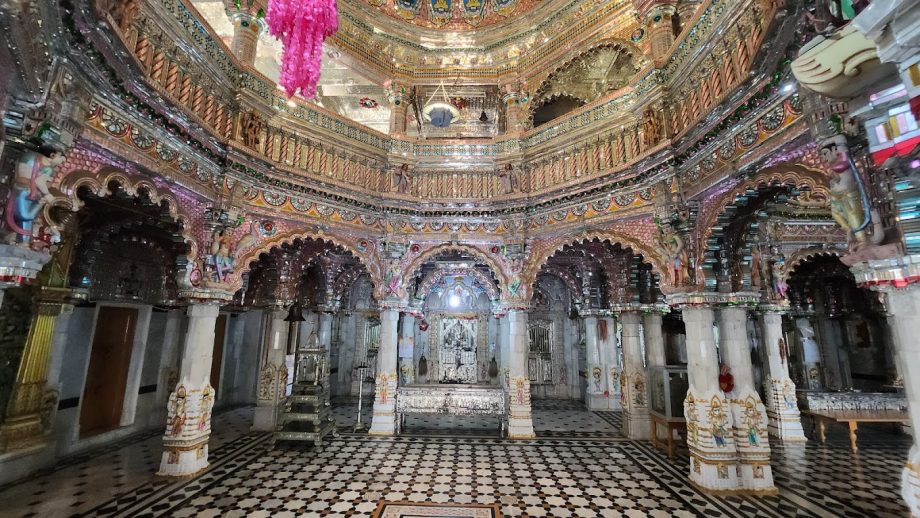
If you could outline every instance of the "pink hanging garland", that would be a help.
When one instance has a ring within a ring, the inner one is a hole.
[[[312,98],[315,94],[320,74],[322,51],[322,42],[338,30],[337,6],[335,0],[270,0],[267,16],[267,21],[270,34],[281,39],[283,46],[282,64],[280,82],[289,97],[294,95],[299,90],[304,97]]]

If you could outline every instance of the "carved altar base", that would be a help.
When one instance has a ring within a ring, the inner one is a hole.
[[[499,386],[448,384],[431,384],[429,385],[416,385],[398,388],[396,400],[397,434],[401,430],[406,414],[417,414],[465,416],[499,416],[499,427],[503,436],[507,421],[507,404],[505,390]]]

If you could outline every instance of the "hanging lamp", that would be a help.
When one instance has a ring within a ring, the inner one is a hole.
[[[270,0],[266,18],[270,34],[281,39],[283,47],[280,83],[289,97],[298,92],[305,97],[314,98],[320,74],[323,41],[338,30],[338,21],[336,0]]]

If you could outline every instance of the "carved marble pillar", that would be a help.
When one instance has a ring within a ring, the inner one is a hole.
[[[609,410],[608,398],[609,392],[605,395],[607,388],[607,377],[600,353],[599,318],[592,315],[584,316],[585,328],[586,368],[587,382],[586,398],[585,405],[590,410]]]
[[[601,360],[604,365],[604,371],[607,382],[607,397],[609,410],[623,410],[623,388],[624,380],[622,379],[623,367],[618,347],[617,336],[617,327],[618,323],[616,317],[605,317],[603,320],[607,330],[605,340],[600,340],[599,345]]]
[[[381,324],[380,333],[380,344],[377,357],[377,367],[375,385],[375,397],[373,407],[373,416],[369,435],[390,436],[395,435],[396,427],[395,404],[397,384],[397,360],[398,328],[399,310],[389,308],[381,310],[380,315]]]
[[[234,29],[233,38],[231,44],[231,50],[241,63],[248,65],[254,65],[257,53],[258,39],[264,27],[264,22],[256,17],[250,14],[242,12],[236,12],[231,17]]]
[[[288,375],[285,360],[289,327],[289,323],[284,321],[288,311],[282,310],[266,311],[257,393],[257,403],[254,413],[254,419],[253,430],[264,431],[275,431],[276,421],[279,404],[284,396]]]
[[[904,380],[904,385],[909,407],[910,423],[913,430],[913,444],[910,450],[908,459],[902,473],[902,496],[908,505],[912,516],[916,517],[920,516],[920,433],[915,432],[920,429],[920,340],[916,340],[920,333],[920,285],[912,284],[900,289],[887,286],[881,289],[885,294],[885,303],[889,316],[893,341],[899,358]]]
[[[737,455],[732,429],[733,421],[728,401],[719,386],[719,367],[713,330],[713,309],[705,305],[687,305],[682,308],[682,318],[685,324],[689,387],[684,404],[691,464],[690,482],[704,491],[727,492],[739,489]]]
[[[43,420],[42,413],[47,404],[46,388],[51,360],[51,351],[56,321],[60,315],[72,311],[73,306],[64,302],[71,290],[43,288],[34,312],[5,413],[5,418],[0,429],[0,453],[39,445],[44,442],[47,425]],[[57,397],[49,403],[57,405]]]
[[[215,396],[210,380],[216,321],[219,313],[219,304],[193,304],[188,307],[187,313],[189,320],[183,350],[178,382],[169,398],[166,430],[163,438],[164,450],[158,474],[168,476],[190,476],[208,467],[208,440],[211,428],[211,413]]]
[[[769,433],[785,442],[806,442],[796,398],[796,386],[789,376],[788,349],[782,330],[782,312],[765,308],[760,315],[760,320],[765,361],[764,383],[767,396],[767,413],[769,420]]]
[[[742,488],[760,492],[775,492],[770,461],[770,448],[767,431],[767,412],[754,383],[751,355],[752,345],[747,334],[747,308],[743,306],[721,307],[718,316],[720,347],[724,365],[727,366],[734,382],[734,388],[727,394],[732,415],[734,439],[738,455],[739,483]]]
[[[528,312],[521,310],[509,310],[507,315],[509,331],[510,353],[509,369],[510,373],[510,396],[508,427],[508,437],[514,439],[529,439],[536,438],[533,427],[530,388],[530,382],[527,363],[528,359]]]
[[[510,360],[511,356],[510,343],[510,328],[508,322],[507,315],[501,315],[498,319],[498,338],[500,354],[499,359],[500,372],[499,373],[501,385],[507,390],[510,388]]]
[[[640,336],[640,326],[641,318],[640,313],[633,311],[621,313],[623,362],[622,381],[623,390],[622,399],[624,414],[624,431],[629,438],[645,440],[650,438],[650,420],[648,406],[645,369],[643,365]]]

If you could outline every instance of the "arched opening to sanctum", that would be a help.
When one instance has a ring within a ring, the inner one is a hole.
[[[377,354],[380,344],[380,317],[367,268],[349,251],[331,241],[307,237],[285,242],[262,253],[251,263],[242,291],[236,295],[248,306],[264,308],[267,343],[263,343],[258,372],[257,400],[263,410],[256,413],[256,427],[276,431],[276,440],[289,441],[311,440],[318,443],[337,426],[353,426],[357,420],[357,408],[352,399],[373,393]]]
[[[798,387],[814,392],[855,390],[864,393],[894,392],[900,376],[891,340],[890,330],[886,323],[886,313],[877,295],[867,289],[858,287],[850,270],[834,254],[816,254],[795,266],[788,276],[788,296],[792,310],[784,323],[789,345],[790,374]]]
[[[658,275],[653,266],[631,247],[606,239],[586,239],[562,246],[546,259],[537,274],[529,310],[528,365],[532,394],[535,400],[534,416],[538,416],[541,409],[540,399],[560,398],[579,402],[579,407],[594,411],[621,411],[632,416],[632,424],[644,420],[644,432],[625,423],[623,434],[648,434],[648,409],[644,374],[647,364],[644,324],[658,329],[654,340],[656,349],[663,347],[660,315],[655,315],[654,323],[645,322],[645,312],[654,311],[661,299]],[[633,382],[626,381],[628,372]]]

